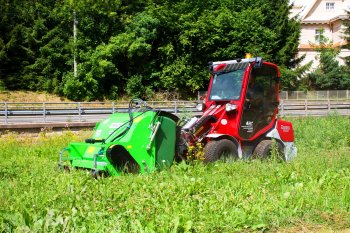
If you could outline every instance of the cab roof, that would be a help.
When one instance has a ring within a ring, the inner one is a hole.
[[[260,57],[255,57],[257,58],[240,59],[224,61],[210,62],[209,63],[209,69],[211,73],[226,72],[228,72],[234,70],[244,69],[248,67],[253,62],[255,67],[259,67],[262,65],[263,61],[264,60]]]

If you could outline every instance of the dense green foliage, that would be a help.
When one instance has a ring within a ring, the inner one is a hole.
[[[241,161],[229,163],[217,163],[206,165],[199,163],[174,165],[169,170],[145,175],[127,175],[96,180],[90,177],[89,173],[81,170],[74,170],[68,173],[57,170],[58,151],[72,141],[88,137],[89,132],[80,132],[78,136],[68,131],[60,135],[49,135],[44,132],[37,138],[21,136],[10,134],[2,135],[0,142],[1,157],[0,164],[0,231],[35,232],[212,232],[237,232],[257,230],[281,230],[302,225],[304,230],[308,227],[317,226],[316,231],[331,230],[350,229],[350,119],[338,116],[323,118],[307,118],[293,119],[299,156],[289,164],[276,161]]]
[[[0,6],[1,15],[0,28],[2,32],[0,43],[0,84],[9,89],[41,90],[62,95],[75,100],[88,100],[106,97],[113,98],[125,94],[132,96],[147,97],[154,91],[176,91],[186,96],[207,85],[208,81],[207,62],[215,60],[222,60],[242,57],[248,52],[288,68],[293,64],[293,58],[297,51],[299,32],[299,23],[288,18],[290,7],[287,0],[268,1],[262,0],[244,0],[232,1],[224,0],[207,2],[182,0],[172,1],[149,0],[145,1],[110,0],[106,1],[66,0],[56,1],[4,0]],[[77,11],[78,25],[78,35],[77,44],[72,43],[73,10]],[[73,77],[73,53],[78,58],[78,77]]]
[[[350,89],[350,56],[341,58],[345,60],[345,65],[340,65],[336,58],[339,54],[339,49],[344,48],[350,49],[350,23],[345,21],[344,40],[346,38],[347,44],[339,48],[334,48],[332,41],[327,38],[323,38],[323,42],[316,46],[319,48],[317,49],[320,54],[319,59],[320,63],[316,70],[315,70],[309,74],[306,80],[308,87],[314,89],[327,90],[325,89],[345,90]],[[350,11],[346,11],[349,18],[350,18]]]
[[[346,90],[350,88],[350,76],[349,67],[344,65],[340,65],[336,58],[339,53],[338,49],[332,47],[332,43],[323,42],[318,49],[320,55],[319,57],[320,63],[317,69],[308,75],[309,84],[312,88],[322,90],[327,90],[331,89],[338,90]]]
[[[305,65],[298,65],[292,69],[289,68],[285,66],[280,66],[281,78],[281,89],[290,91],[293,90],[307,90],[311,87],[310,86],[306,81],[309,79],[306,78],[308,74],[307,72],[308,72],[312,64],[313,63],[309,63]],[[298,63],[306,57],[304,56],[300,57],[302,58],[297,59],[296,63]]]

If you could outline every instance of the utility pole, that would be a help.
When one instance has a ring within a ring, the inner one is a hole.
[[[74,60],[74,78],[77,78],[77,69],[76,52],[76,46],[77,30],[77,26],[78,22],[76,16],[76,12],[74,9],[74,17],[73,30],[74,44],[73,48]]]

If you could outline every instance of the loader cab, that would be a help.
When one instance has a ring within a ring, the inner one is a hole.
[[[237,69],[239,70],[235,70],[227,72],[219,72],[214,74],[212,83],[211,88],[209,92],[209,100],[212,101],[225,101],[236,100],[240,99],[244,74],[244,69]]]
[[[273,127],[278,110],[279,98],[279,79],[280,75],[277,65],[267,62],[263,62],[261,58],[244,59],[209,63],[209,68],[212,74],[204,109],[204,115],[213,115],[218,119],[224,118],[228,122],[227,126],[216,124],[215,133],[227,134],[240,139],[249,141],[254,140]],[[226,108],[228,104],[233,110]]]
[[[273,64],[264,62],[261,67],[251,67],[249,74],[247,86],[239,128],[239,134],[241,138],[246,140],[254,138],[265,132],[267,130],[272,127],[278,111],[279,97],[278,98],[279,86],[279,72],[277,67]]]

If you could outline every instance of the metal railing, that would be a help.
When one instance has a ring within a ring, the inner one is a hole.
[[[280,100],[279,111],[279,116],[325,116],[331,114],[335,114],[347,116],[350,116],[350,100],[310,100],[306,99],[304,100]]]
[[[307,92],[301,91],[281,91],[280,96],[281,99],[288,100],[306,100],[304,99],[313,100],[329,100],[350,99],[350,91],[348,90],[322,90],[320,91],[305,91]]]
[[[280,94],[280,99],[287,100],[306,100],[304,99],[311,100],[350,100],[350,90],[321,90],[317,91],[281,91]],[[197,99],[199,100],[204,99],[205,95],[206,95],[207,91],[199,91],[198,94]]]
[[[128,112],[128,102],[66,102],[54,103],[44,102],[40,103],[34,102],[30,103],[20,102],[15,103],[5,102],[0,102],[0,124],[36,123],[61,122],[97,122],[107,117],[111,114],[117,112]],[[324,116],[333,113],[350,116],[350,100],[280,100],[279,111],[280,116]],[[146,103],[153,108],[177,114],[187,114],[189,115],[201,113],[195,108],[198,101],[150,101]]]
[[[26,123],[51,122],[96,122],[113,113],[118,112],[127,112],[129,102],[125,101],[119,102],[56,102],[58,103],[50,102],[0,102],[0,124]],[[175,114],[186,113],[190,114],[193,112],[197,111],[195,101],[181,101],[177,100],[175,101],[152,101],[146,102],[150,107],[164,111],[170,112]]]

